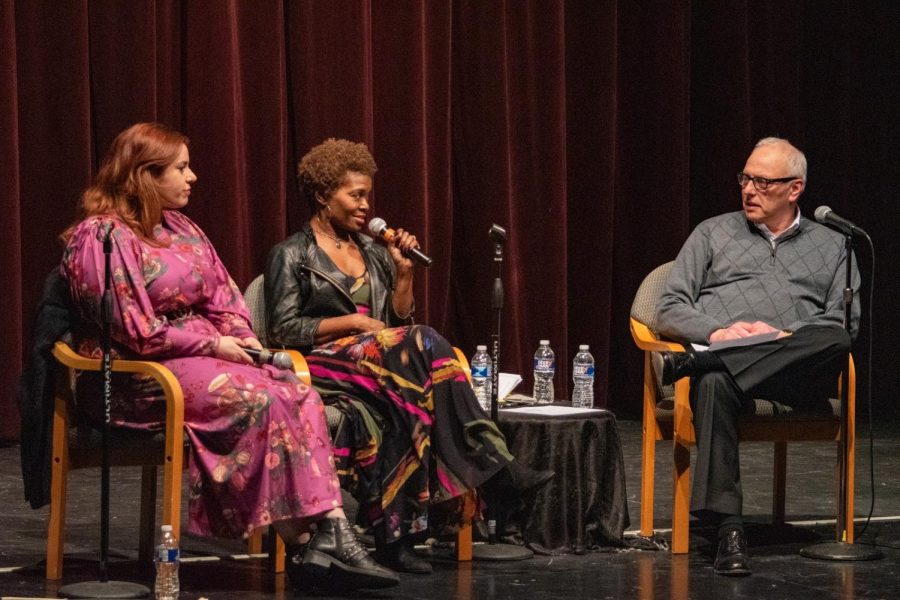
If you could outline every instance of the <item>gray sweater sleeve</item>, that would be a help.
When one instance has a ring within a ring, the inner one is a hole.
[[[658,304],[656,328],[663,336],[684,342],[709,343],[709,336],[713,331],[728,326],[702,312],[696,308],[711,260],[711,253],[708,233],[701,227],[697,227],[691,234],[679,253],[667,280],[665,290]]]

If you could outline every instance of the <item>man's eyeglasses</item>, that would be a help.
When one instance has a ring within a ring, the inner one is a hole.
[[[770,184],[777,183],[785,183],[799,178],[797,177],[787,177],[771,179],[757,176],[751,176],[739,171],[737,174],[737,181],[742,189],[748,181],[752,181],[754,186],[758,191],[762,192],[766,191]]]

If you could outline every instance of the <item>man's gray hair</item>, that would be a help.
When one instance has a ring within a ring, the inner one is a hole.
[[[794,146],[786,139],[775,137],[766,137],[761,139],[755,144],[754,148],[758,148],[762,146],[781,144],[788,146],[788,155],[787,157],[790,175],[801,179],[806,183],[807,175],[807,162],[804,153]]]

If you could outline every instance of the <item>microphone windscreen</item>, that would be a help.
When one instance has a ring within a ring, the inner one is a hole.
[[[825,205],[821,205],[814,212],[815,220],[821,223],[824,223],[829,212],[833,212],[831,208]]]
[[[368,225],[370,232],[374,235],[380,237],[383,231],[387,230],[387,225],[384,219],[380,218],[373,218]]]
[[[280,369],[294,371],[294,365],[292,360],[289,354],[285,352],[276,352],[273,357],[272,362],[273,366]]]

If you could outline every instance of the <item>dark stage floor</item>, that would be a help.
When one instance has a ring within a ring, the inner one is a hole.
[[[859,542],[877,544],[886,557],[875,562],[841,563],[801,558],[799,549],[816,540],[831,540],[834,535],[834,449],[829,444],[794,444],[789,448],[787,514],[793,524],[779,531],[768,525],[771,500],[771,445],[745,444],[742,453],[742,471],[754,576],[732,580],[712,574],[710,532],[695,528],[691,535],[691,554],[674,557],[667,552],[611,552],[536,558],[514,563],[456,563],[441,557],[434,559],[435,572],[429,576],[403,576],[400,587],[370,596],[395,599],[584,598],[692,598],[766,598],[803,599],[900,598],[900,479],[893,475],[900,470],[900,429],[883,421],[876,432],[875,473],[877,500],[873,521]],[[0,595],[4,597],[55,597],[59,583],[43,580],[47,509],[32,511],[23,500],[17,447],[0,448],[0,527],[4,533],[0,554]],[[270,575],[259,558],[232,558],[245,550],[239,542],[208,541],[185,537],[181,551],[188,560],[181,566],[182,599],[290,598],[283,576]],[[99,473],[75,471],[71,477],[64,584],[97,577],[93,563],[98,543]],[[111,532],[111,578],[152,584],[152,571],[136,564],[139,471],[129,469],[114,469]],[[640,422],[622,420],[618,423],[626,459],[629,510],[633,528],[637,527],[639,504]],[[666,453],[668,442],[657,445],[656,525],[664,537],[668,535],[671,470]],[[870,500],[868,436],[860,422],[857,470],[857,515],[866,515]]]

